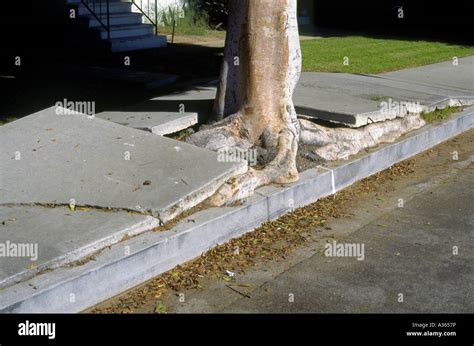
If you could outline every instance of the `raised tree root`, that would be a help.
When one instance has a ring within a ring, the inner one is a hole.
[[[330,161],[341,159],[345,159],[352,155],[356,154],[362,150],[368,148],[373,147],[381,143],[389,143],[394,141],[404,134],[413,130],[420,128],[426,124],[424,120],[418,115],[407,115],[406,117],[371,124],[358,129],[344,128],[329,128],[301,119],[300,122],[301,127],[300,132],[300,142],[304,144],[314,145],[318,147],[314,150],[315,154],[324,159]]]
[[[296,158],[298,146],[298,136],[294,131],[288,130],[284,130],[279,134],[277,146],[277,155],[266,167],[260,170],[249,168],[247,172],[231,179],[217,190],[215,194],[206,201],[206,204],[210,206],[218,206],[227,205],[251,196],[257,188],[272,183],[289,183],[299,180],[299,175],[296,166]],[[227,120],[217,123],[198,132],[187,139],[188,143],[212,150],[217,151],[221,149],[231,150],[233,149],[248,150],[252,147],[252,143],[248,139],[242,138],[242,134],[237,134],[235,130],[240,124],[237,116],[232,121]]]
[[[299,142],[318,147],[313,151],[320,157],[329,161],[347,158],[366,148],[369,148],[381,143],[393,142],[402,135],[425,125],[425,121],[418,115],[409,115],[403,118],[371,124],[359,129],[341,128],[329,128],[321,126],[306,120],[300,120],[299,135],[288,129],[282,131],[279,135],[277,147],[277,155],[267,166],[260,170],[249,168],[247,172],[231,179],[218,189],[216,193],[205,202],[207,206],[217,206],[228,205],[251,196],[257,188],[273,183],[285,184],[297,181],[299,176],[296,166],[296,158]],[[240,117],[235,115],[200,131],[188,138],[187,142],[207,149],[214,150],[238,148],[240,150],[248,150],[254,145],[237,130],[241,128]]]

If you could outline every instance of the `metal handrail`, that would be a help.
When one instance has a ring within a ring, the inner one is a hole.
[[[154,1],[154,11],[155,17],[153,21],[150,17],[150,0],[146,0],[147,2],[147,14],[143,9],[143,0],[140,0],[140,6],[136,0],[131,0],[132,4],[135,5],[138,10],[147,18],[150,23],[154,25],[155,29],[155,35],[158,35],[158,0],[151,0]]]
[[[107,38],[109,41],[111,37],[110,32],[110,0],[81,0],[81,2],[99,23],[107,32]],[[104,23],[102,19],[104,15],[103,12],[103,6],[102,6],[105,1],[106,7],[106,23]],[[96,9],[96,5],[98,2],[99,9],[99,13],[97,13]],[[88,6],[92,3],[92,7]]]
[[[99,23],[107,32],[107,38],[109,41],[111,37],[110,32],[110,0],[81,0],[81,2]],[[137,0],[131,0],[132,5],[134,5],[149,22],[154,26],[155,30],[155,35],[158,35],[158,0],[145,0],[147,3],[147,8],[145,12],[143,4],[144,0],[140,0],[140,4]],[[154,21],[152,18],[150,2],[154,2]],[[106,5],[106,14],[103,13],[103,3],[107,4]],[[106,23],[103,19],[104,15],[106,16]],[[97,11],[97,6],[99,7],[99,11]]]

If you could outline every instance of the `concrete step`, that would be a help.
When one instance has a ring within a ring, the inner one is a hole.
[[[129,13],[110,14],[110,25],[112,26],[123,25],[138,24],[142,23],[142,15],[138,13],[131,12]],[[97,19],[91,15],[88,16],[89,22],[89,27],[92,28],[102,27],[101,23]]]
[[[155,36],[153,25],[142,23],[143,16],[139,13],[132,12],[132,2],[124,0],[110,0],[109,7],[110,33],[110,43],[108,43],[112,52],[122,52],[157,48],[166,46],[167,42],[166,36]],[[77,8],[77,12],[78,16],[88,19],[88,24],[89,28],[98,29],[100,32],[100,39],[106,41],[109,37],[108,32],[103,26],[107,21],[107,6],[105,0],[100,4],[96,4],[94,8],[90,5],[90,9],[94,9],[96,16],[91,13],[81,0],[65,0],[66,3]]]
[[[153,25],[140,23],[138,24],[118,25],[110,27],[110,38],[112,39],[132,37],[148,35],[153,34],[154,30]],[[101,31],[101,39],[105,40],[108,39],[108,32],[102,27],[98,27]]]
[[[167,39],[165,35],[160,35],[156,36],[152,34],[147,35],[112,39],[111,38],[110,43],[112,52],[120,52],[140,50],[157,48],[162,47],[166,47],[167,43]]]
[[[126,13],[130,13],[132,4],[128,2],[111,2],[109,6],[109,13],[112,14]],[[78,16],[86,16],[90,14],[90,12],[85,5],[81,3],[77,3],[76,5],[78,9]],[[104,4],[100,5],[96,5],[95,10],[96,14],[101,14],[105,19],[107,12],[107,6]]]

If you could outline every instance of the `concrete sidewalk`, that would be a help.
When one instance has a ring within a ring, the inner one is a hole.
[[[429,112],[451,106],[474,105],[474,57],[459,59],[459,65],[455,66],[452,62],[447,62],[376,75],[360,75],[340,73],[303,73],[298,87],[295,93],[294,100],[298,113],[329,121],[341,123],[354,127],[359,127],[372,123],[406,115],[408,111],[414,113],[422,111]],[[408,104],[408,110],[398,106],[403,103]]]
[[[78,209],[74,212],[65,207],[49,208],[36,206],[0,206],[0,244],[10,244],[10,249],[19,244],[30,244],[36,248],[29,254],[0,258],[0,289],[33,277],[39,273],[81,260],[108,246],[115,244],[125,238],[156,228],[160,226],[159,220],[151,216],[132,214],[125,212],[108,212],[104,210],[86,209]]]
[[[150,133],[133,129],[97,118],[91,119],[81,114],[57,114],[54,107],[0,127],[0,244],[6,244],[13,249],[18,248],[20,244],[33,244],[39,248],[37,256],[16,253],[0,257],[0,288],[47,270],[82,259],[125,238],[152,230],[198,204],[214,193],[216,188],[233,176],[246,170],[246,162],[224,163],[218,161],[218,154],[177,141]]]
[[[396,103],[403,103],[419,104],[419,110],[426,111],[431,111],[448,106],[474,105],[474,56],[459,59],[458,65],[453,65],[452,61],[375,75],[362,75],[339,73],[317,73],[307,72],[303,73],[294,95],[294,103],[299,114],[339,123],[354,127],[359,127],[374,122],[390,119],[407,114],[405,109],[397,110]],[[185,105],[186,111],[197,112],[201,121],[205,121],[211,114],[213,101],[216,93],[216,87],[211,85],[197,87],[193,90],[157,97],[141,104],[140,108],[147,109],[164,109],[170,111],[176,111],[180,105]],[[390,101],[393,108],[387,111],[382,109],[385,102],[387,106]]]

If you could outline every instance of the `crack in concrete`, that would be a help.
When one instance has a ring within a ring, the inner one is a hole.
[[[75,205],[74,208],[77,209],[86,209],[112,213],[125,212],[134,215],[150,216],[158,220],[161,227],[165,225],[161,218],[159,214],[150,210],[142,210],[140,211],[133,209],[117,207],[107,207],[92,205],[86,205]],[[36,207],[53,209],[56,208],[66,208],[72,212],[76,212],[78,210],[71,210],[71,205],[63,203],[33,203],[0,203],[0,207]]]

